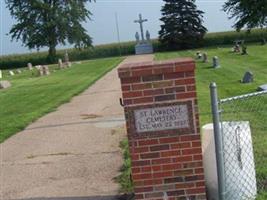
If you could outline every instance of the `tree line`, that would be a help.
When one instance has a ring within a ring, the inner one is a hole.
[[[45,47],[49,47],[47,60],[54,63],[56,56],[56,47],[59,45],[72,44],[79,49],[87,48],[92,46],[92,39],[85,28],[81,24],[91,19],[92,13],[87,9],[87,4],[95,0],[26,0],[5,0],[6,5],[9,10],[11,15],[16,19],[17,23],[12,26],[9,34],[13,40],[21,40],[25,46],[31,49],[38,49]],[[165,3],[161,10],[162,16],[160,19],[163,23],[159,32],[159,42],[167,49],[171,50],[193,48],[202,42],[203,38],[207,31],[203,24],[203,16],[204,12],[198,9],[196,5],[196,0],[163,0]],[[267,24],[267,0],[227,0],[222,9],[228,14],[230,19],[235,19],[234,28],[238,31],[244,29],[250,30],[257,27],[266,28]]]

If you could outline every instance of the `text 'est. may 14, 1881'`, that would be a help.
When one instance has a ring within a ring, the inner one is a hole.
[[[135,121],[136,130],[138,133],[149,132],[166,130],[177,129],[188,128],[189,126],[188,106],[186,105],[172,105],[174,106],[158,107],[151,108],[136,110],[134,111]]]

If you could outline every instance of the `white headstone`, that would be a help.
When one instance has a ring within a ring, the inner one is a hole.
[[[11,83],[9,81],[3,80],[5,81],[0,81],[0,89],[5,89],[11,87]]]
[[[64,67],[63,62],[62,64],[62,59],[58,59],[58,65],[59,69],[63,69]]]
[[[43,74],[46,75],[50,75],[49,67],[45,65],[44,67],[43,65]]]
[[[15,75],[13,71],[11,70],[10,69],[9,74],[10,76],[14,76]]]
[[[72,65],[72,63],[70,62],[68,62],[66,63],[68,68],[70,68]]]
[[[28,63],[27,65],[29,70],[32,70],[33,68],[31,63]]]
[[[0,80],[3,76],[2,75],[2,70],[0,70]]]

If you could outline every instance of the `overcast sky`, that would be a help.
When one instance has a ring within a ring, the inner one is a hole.
[[[84,24],[84,26],[88,31],[88,32],[93,38],[94,45],[117,42],[117,35],[116,28],[115,13],[118,13],[118,18],[121,40],[124,41],[135,40],[135,32],[139,30],[139,26],[132,22],[138,18],[138,13],[142,13],[143,17],[149,20],[145,24],[145,29],[149,30],[152,38],[157,38],[161,23],[159,19],[161,16],[160,10],[163,4],[163,0],[97,0],[97,3],[88,3],[88,8],[93,13],[92,20]],[[196,0],[199,9],[204,11],[204,23],[210,32],[215,32],[231,30],[233,23],[228,19],[226,13],[221,11],[223,3],[227,0]],[[0,12],[1,16],[0,33],[1,40],[0,53],[2,55],[9,54],[31,52],[25,47],[23,47],[21,42],[10,41],[10,36],[5,35],[9,32],[11,27],[15,22],[10,15],[5,5],[4,0],[0,0]],[[32,50],[33,53],[36,50]]]

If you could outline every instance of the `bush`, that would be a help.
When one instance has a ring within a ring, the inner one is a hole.
[[[72,49],[67,49],[69,56],[71,61],[86,60],[90,59],[110,57],[117,56],[133,55],[135,51],[135,42],[133,41],[131,42],[125,42],[121,43],[121,49],[118,43],[109,44],[105,45],[98,45],[94,47],[82,50]],[[256,29],[248,33],[244,31],[238,32],[233,31],[229,32],[209,33],[205,36],[203,43],[196,47],[227,45],[233,45],[235,40],[244,40],[248,43],[262,42],[262,38],[267,38],[267,30]],[[47,59],[47,52],[38,52],[40,53],[21,54],[13,55],[9,55],[0,57],[0,69],[10,69],[17,68],[26,67],[29,62],[35,65],[39,65],[50,64]],[[155,52],[165,51],[169,49],[164,49],[156,39],[152,41]],[[59,58],[64,58],[65,50],[58,50],[56,60]]]

